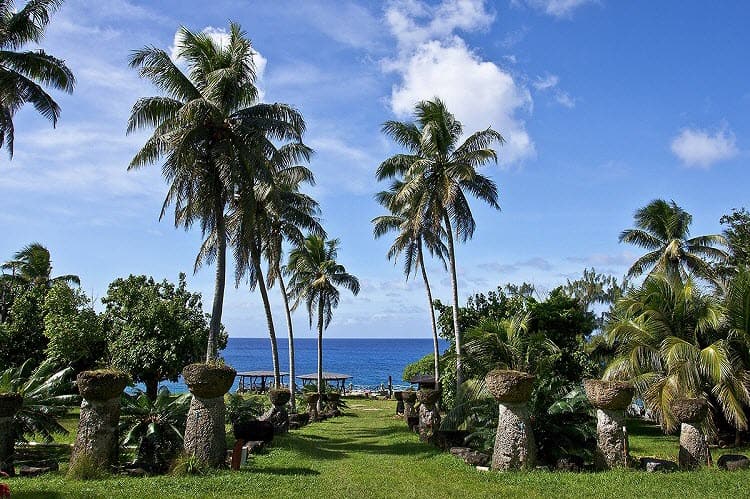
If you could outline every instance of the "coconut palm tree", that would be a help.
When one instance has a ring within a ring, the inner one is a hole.
[[[637,260],[629,269],[627,277],[636,277],[646,272],[650,274],[661,272],[686,277],[688,273],[713,282],[718,278],[711,263],[726,261],[728,254],[717,246],[726,246],[726,238],[717,234],[689,238],[689,229],[692,222],[692,216],[673,201],[669,202],[657,198],[644,207],[637,210],[634,216],[636,228],[624,230],[619,236],[619,240],[646,249],[648,252]]]
[[[13,280],[22,284],[31,285],[41,285],[49,288],[56,282],[74,283],[80,286],[80,280],[78,276],[70,274],[52,277],[52,269],[51,258],[49,250],[40,243],[34,242],[29,244],[14,254],[13,259],[2,264],[2,269],[11,271],[10,275]]]
[[[164,50],[149,46],[133,52],[129,65],[139,69],[141,77],[148,79],[166,95],[139,99],[133,107],[128,126],[128,134],[140,129],[153,129],[153,133],[130,163],[129,169],[136,169],[163,160],[162,173],[170,186],[159,218],[164,216],[169,206],[173,204],[175,225],[187,229],[198,223],[205,239],[196,261],[196,270],[203,263],[216,263],[216,277],[206,358],[210,360],[216,357],[216,342],[221,325],[226,274],[227,229],[225,212],[243,176],[263,178],[264,155],[257,159],[257,152],[271,146],[273,141],[301,137],[305,124],[298,112],[287,105],[257,103],[258,95],[252,45],[238,24],[230,23],[228,42],[224,45],[204,33],[195,33],[184,27],[179,29],[177,37],[177,55],[187,65],[187,73],[183,72]]]
[[[236,283],[246,276],[251,289],[259,288],[266,316],[271,344],[274,382],[277,387],[281,382],[276,335],[268,290],[274,279],[267,284],[262,266],[264,251],[267,256],[276,252],[268,252],[269,247],[276,242],[274,232],[287,210],[291,212],[292,207],[286,205],[294,200],[286,194],[287,186],[291,183],[310,182],[314,181],[311,171],[305,167],[293,164],[299,160],[308,160],[311,151],[301,143],[290,143],[278,149],[273,148],[264,168],[271,175],[270,179],[254,179],[249,175],[244,177],[249,181],[239,185],[232,204],[232,209],[229,217],[236,264]],[[269,274],[278,272],[273,262],[269,259]],[[297,242],[301,241],[303,237],[300,232]]]
[[[267,279],[270,287],[278,281],[284,307],[287,325],[289,357],[289,386],[291,393],[295,394],[295,346],[290,304],[281,264],[283,257],[283,245],[285,241],[297,247],[304,243],[303,231],[325,238],[325,233],[319,220],[320,208],[315,200],[299,191],[299,186],[302,181],[314,185],[314,177],[308,169],[300,166],[282,169],[275,175],[277,179],[276,186],[277,190],[278,208],[270,213],[265,253],[269,268]],[[296,402],[294,394],[290,401],[292,410],[295,411]]]
[[[445,261],[448,251],[443,241],[444,230],[441,225],[436,228],[442,232],[437,234],[431,230],[435,227],[412,223],[420,217],[409,212],[411,205],[399,206],[394,199],[402,185],[400,181],[395,181],[390,191],[382,191],[375,196],[379,203],[391,211],[391,214],[377,217],[372,220],[374,236],[378,238],[389,232],[396,232],[396,236],[387,254],[388,260],[397,259],[400,254],[404,254],[404,273],[407,280],[416,269],[420,269],[427,296],[433,337],[434,374],[436,386],[438,386],[440,376],[439,365],[439,344],[436,320],[430,284],[424,263],[424,247],[441,261],[445,268]]]
[[[340,302],[339,286],[348,289],[356,296],[361,287],[357,278],[346,271],[345,267],[336,261],[339,244],[338,239],[328,240],[320,236],[310,235],[305,238],[303,245],[292,250],[290,254],[287,271],[290,275],[290,295],[295,298],[294,308],[304,301],[307,310],[311,328],[314,319],[317,315],[318,351],[317,389],[319,394],[323,394],[323,371],[322,344],[323,332],[329,325],[333,316],[333,311]],[[322,408],[320,399],[317,404]]]
[[[456,376],[458,385],[462,384],[462,343],[458,321],[458,292],[454,232],[459,241],[465,242],[473,236],[476,225],[467,196],[471,195],[485,202],[494,208],[499,209],[497,186],[491,179],[479,173],[476,169],[498,159],[496,151],[489,146],[496,142],[501,144],[505,141],[500,134],[491,128],[475,132],[460,143],[463,133],[463,126],[447,109],[444,103],[438,97],[431,101],[420,101],[415,108],[415,123],[388,121],[382,127],[383,132],[405,149],[406,153],[393,156],[384,161],[377,170],[377,180],[396,177],[403,178],[403,184],[395,198],[397,203],[410,203],[416,205],[412,212],[417,218],[413,223],[433,227],[433,232],[439,232],[438,226],[443,225],[446,234],[452,294],[453,323],[456,347]]]
[[[703,294],[692,277],[682,278],[677,274],[656,273],[648,276],[641,287],[630,291],[616,303],[613,316],[606,328],[607,341],[615,348],[616,355],[605,371],[605,379],[632,380],[638,394],[657,416],[665,429],[672,430],[677,424],[669,408],[675,398],[695,396],[715,396],[726,419],[738,429],[747,428],[747,420],[742,406],[750,400],[747,387],[744,383],[746,375],[729,342],[718,332],[724,321],[721,303],[712,295]]]
[[[16,113],[24,104],[29,103],[44,117],[50,120],[55,127],[61,113],[60,107],[43,88],[47,87],[72,93],[75,83],[74,75],[62,60],[56,58],[41,49],[21,51],[24,46],[31,43],[38,44],[43,38],[51,16],[62,4],[64,0],[32,0],[27,2],[22,9],[17,10],[14,0],[0,0],[0,148],[6,146],[11,159],[14,151],[14,134],[15,130],[13,119]]]

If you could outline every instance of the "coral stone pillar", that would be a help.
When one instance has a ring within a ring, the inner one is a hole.
[[[403,391],[394,391],[393,394],[394,398],[397,402],[396,407],[396,415],[403,415],[404,413]]]
[[[11,476],[15,474],[13,459],[15,449],[15,442],[16,436],[13,421],[15,415],[23,404],[23,398],[20,394],[11,392],[0,393],[0,472],[4,472]]]
[[[436,405],[440,398],[440,391],[432,389],[422,389],[417,392],[417,398],[421,404],[419,410],[419,430],[420,440],[427,442],[433,443],[441,422],[441,417],[438,409]]]
[[[627,435],[624,429],[625,425],[625,418],[624,409],[631,403],[634,393],[632,384],[625,382],[588,379],[584,381],[584,389],[591,404],[596,408],[597,418],[597,445],[595,455],[595,465],[597,469],[606,470],[618,467],[626,467],[628,460],[627,452],[628,446]]]
[[[96,465],[104,467],[118,464],[119,439],[118,430],[120,414],[120,396],[130,380],[126,374],[117,370],[97,370],[78,373],[77,380],[78,390],[83,399],[81,406],[78,428],[75,442],[71,456],[71,465],[84,456],[88,458]]]
[[[416,392],[412,390],[407,390],[402,392],[402,397],[404,405],[404,409],[403,413],[404,419],[407,423],[410,429],[414,429],[414,427],[418,425],[418,414],[414,406],[416,399]]]
[[[327,397],[326,412],[329,417],[333,417],[340,416],[341,412],[339,408],[339,403],[341,394],[337,392],[327,392]]]
[[[492,469],[505,471],[509,470],[532,469],[536,461],[536,451],[533,433],[529,423],[527,404],[532,392],[535,376],[524,372],[509,370],[501,370],[497,369],[489,372],[485,378],[487,387],[499,404],[499,418],[492,460]]]
[[[286,406],[291,397],[290,391],[286,389],[271,389],[269,392],[269,398],[272,404],[272,408],[262,415],[260,419],[273,423],[275,434],[286,433],[289,429],[289,417]]]
[[[194,456],[210,466],[219,466],[224,463],[226,454],[225,411],[224,396],[232,386],[237,372],[230,366],[202,364],[189,364],[183,370],[182,374],[186,384],[193,395],[187,417],[184,439],[184,446],[186,453]]]
[[[679,457],[679,465],[682,470],[693,470],[708,465],[709,450],[705,435],[700,426],[706,417],[708,408],[706,400],[701,398],[687,398],[673,401],[671,408],[673,416],[681,423]]]
[[[309,418],[311,422],[319,419],[319,416],[317,407],[317,403],[321,394],[315,393],[308,393],[304,395],[304,399],[308,406]]]

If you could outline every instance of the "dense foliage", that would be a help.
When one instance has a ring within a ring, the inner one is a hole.
[[[155,401],[159,381],[167,380],[176,381],[183,367],[201,359],[208,336],[208,320],[202,309],[201,295],[188,291],[184,274],[180,274],[178,285],[166,281],[157,282],[152,278],[143,275],[117,279],[109,285],[107,294],[102,300],[106,307],[104,315],[108,330],[107,341],[109,360],[113,366],[126,372],[136,381],[145,383],[148,398]],[[227,335],[222,329],[217,339],[218,349],[226,347]]]

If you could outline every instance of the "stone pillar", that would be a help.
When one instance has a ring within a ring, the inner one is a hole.
[[[414,405],[416,401],[416,392],[412,390],[402,391],[402,397],[404,404],[404,409],[403,414],[406,422],[410,429],[414,429],[418,424],[418,414],[415,409]]]
[[[292,396],[288,389],[271,389],[269,392],[269,398],[272,404],[272,408],[262,415],[260,419],[271,422],[274,427],[274,433],[279,434],[288,432],[289,428],[289,417],[286,406]]]
[[[422,389],[417,392],[417,398],[421,404],[419,410],[419,431],[420,439],[424,442],[434,443],[436,439],[436,434],[440,427],[441,417],[438,409],[436,405],[440,398],[440,391],[432,389]]]
[[[224,396],[232,386],[237,372],[231,367],[222,365],[192,364],[185,367],[182,374],[186,384],[193,395],[187,417],[184,439],[184,446],[186,453],[194,456],[211,466],[219,466],[224,464],[226,453],[225,412]]]
[[[402,397],[403,392],[401,391],[394,391],[393,394],[394,397],[397,402],[396,407],[396,415],[403,415],[404,413],[404,408],[403,395]]]
[[[708,408],[706,400],[701,398],[686,398],[673,401],[671,411],[674,417],[681,423],[679,457],[679,465],[681,470],[694,470],[708,465],[709,450],[705,435],[700,426],[705,420]]]
[[[120,414],[120,396],[130,380],[126,374],[117,370],[97,370],[78,373],[77,380],[78,389],[83,399],[81,406],[77,434],[70,461],[72,468],[77,460],[85,456],[94,464],[105,467],[118,464],[119,439],[118,430]]]
[[[23,404],[23,397],[17,393],[10,392],[6,393],[0,393],[0,472],[4,472],[11,476],[15,476],[14,462],[15,444],[16,436],[13,421],[15,415]]]
[[[329,417],[336,417],[341,415],[341,412],[339,408],[339,403],[341,394],[337,392],[327,392],[327,397],[326,412]]]
[[[605,381],[587,378],[584,382],[584,388],[590,402],[597,410],[597,445],[595,455],[595,467],[600,470],[606,470],[619,467],[627,467],[628,461],[627,449],[628,449],[627,435],[624,429],[625,425],[625,418],[624,411],[631,402],[634,394],[632,384],[618,381]]]
[[[308,406],[309,418],[311,422],[319,420],[317,405],[320,395],[317,393],[308,393],[304,395],[304,399]]]
[[[499,404],[499,418],[492,460],[492,469],[502,471],[527,469],[533,469],[536,461],[536,451],[533,433],[529,423],[527,404],[532,392],[535,376],[519,371],[496,369],[488,373],[485,379],[487,387]]]

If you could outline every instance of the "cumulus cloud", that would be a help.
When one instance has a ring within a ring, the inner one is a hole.
[[[549,15],[558,18],[569,18],[576,9],[585,5],[590,4],[595,2],[595,0],[525,0],[524,3],[530,7]],[[521,3],[521,0],[514,0],[514,3]]]
[[[390,103],[392,111],[401,118],[409,117],[417,101],[439,96],[462,123],[468,133],[491,126],[501,132],[507,141],[500,151],[500,163],[507,165],[534,155],[534,144],[525,127],[524,116],[530,114],[533,104],[529,91],[515,80],[512,74],[493,62],[485,60],[470,48],[462,38],[455,34],[456,30],[471,31],[486,29],[494,19],[494,14],[488,11],[483,1],[471,0],[445,0],[436,6],[430,6],[417,0],[392,2],[386,10],[386,20],[399,45],[399,55],[395,58],[384,62],[383,69],[398,73],[402,79],[392,89]]]
[[[671,141],[671,150],[686,166],[708,168],[717,163],[735,157],[738,153],[735,135],[725,127],[712,133],[706,130],[685,128]]]
[[[564,107],[569,108],[573,108],[575,105],[575,99],[566,92],[562,90],[558,87],[559,79],[557,75],[548,74],[543,77],[539,76],[532,82],[532,86],[539,92],[545,92],[550,91],[555,101]]]

